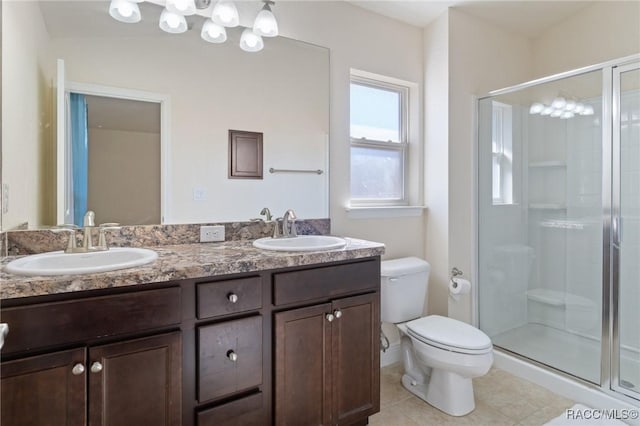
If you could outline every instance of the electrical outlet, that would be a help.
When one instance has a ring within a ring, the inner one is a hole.
[[[194,188],[193,191],[193,200],[196,201],[206,201],[207,198],[206,189],[202,188]]]
[[[9,211],[9,185],[5,182],[2,186],[2,213],[6,215]]]
[[[221,225],[217,225],[213,226],[200,226],[200,242],[221,242],[225,241],[225,227]]]

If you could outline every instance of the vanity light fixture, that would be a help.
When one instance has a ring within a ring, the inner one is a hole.
[[[196,13],[196,7],[195,0],[166,0],[166,9],[171,12],[185,16],[189,16]]]
[[[225,27],[235,27],[239,25],[239,15],[236,7],[233,1],[229,0],[219,0],[217,4],[214,7],[212,14],[212,19],[216,24],[221,25]]]
[[[185,32],[188,28],[186,20],[184,16],[178,13],[172,12],[167,9],[164,9],[161,14],[159,22],[159,27],[164,31],[169,33],[176,34]]]
[[[274,2],[269,0],[265,0],[264,3],[265,3],[262,9],[258,14],[255,19],[253,27],[253,32],[257,35],[265,37],[274,37],[278,35],[278,25],[270,6],[274,4]]]
[[[256,34],[251,28],[246,28],[241,35],[240,46],[241,49],[248,52],[256,52],[262,50],[264,46],[264,43],[261,36]]]
[[[201,33],[201,38],[206,41],[212,43],[223,43],[227,40],[227,36],[225,27],[217,24],[210,19],[207,19],[204,24]]]
[[[141,19],[141,15],[140,10],[137,3],[144,0],[137,1],[133,0],[112,0],[109,7],[109,12],[110,16],[119,21],[125,23],[138,23]]]
[[[243,30],[240,41],[241,49],[248,52],[256,52],[263,49],[264,43],[262,37],[276,37],[279,33],[278,24],[270,7],[275,4],[273,0],[263,0],[264,5],[257,15],[252,26]],[[224,43],[227,39],[226,27],[235,27],[239,25],[239,14],[233,0],[218,0],[213,9],[211,17],[204,22],[201,32],[201,39],[211,43]],[[212,0],[166,0],[165,7],[160,15],[159,26],[165,32],[177,34],[186,32],[189,28],[185,16],[194,15],[199,10],[207,9],[210,5]],[[109,12],[112,17],[120,22],[131,23],[137,23],[142,19],[137,3],[145,0],[111,0]]]
[[[530,105],[529,110],[529,114],[539,114],[542,116],[549,116],[555,118],[568,119],[579,115],[582,116],[594,115],[594,107],[577,101],[574,99],[566,98],[562,96],[558,96],[552,100],[551,105],[544,104],[540,102],[535,102]]]

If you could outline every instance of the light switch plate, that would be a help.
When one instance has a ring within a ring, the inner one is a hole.
[[[212,226],[200,226],[200,242],[221,242],[225,241],[225,227],[222,225],[216,225]]]

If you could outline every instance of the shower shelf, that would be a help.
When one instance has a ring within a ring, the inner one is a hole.
[[[564,168],[567,166],[565,161],[542,161],[540,162],[535,162],[529,163],[529,168]]]
[[[566,210],[567,206],[563,204],[547,203],[533,203],[529,204],[529,209],[534,210]]]

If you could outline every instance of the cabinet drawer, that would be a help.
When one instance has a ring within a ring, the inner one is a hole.
[[[378,259],[354,263],[274,274],[274,282],[273,301],[274,305],[281,305],[318,299],[329,298],[368,289],[374,290],[380,287],[380,264]]]
[[[202,402],[262,385],[262,361],[263,357],[262,338],[262,316],[254,316],[247,318],[199,327],[198,332],[198,400]],[[238,358],[234,359],[233,353]]]
[[[37,348],[85,341],[90,339],[153,329],[181,323],[181,304],[179,287],[168,288],[86,298],[57,302],[36,304],[2,309],[2,322],[8,323],[11,331],[2,350],[4,354]]]
[[[262,308],[262,283],[260,277],[248,277],[244,278],[224,281],[202,283],[197,285],[197,315],[199,319],[206,318],[258,309]],[[234,294],[236,298],[231,297]]]
[[[260,392],[216,407],[201,411],[197,413],[197,426],[261,426],[265,424],[263,405],[263,394]]]

